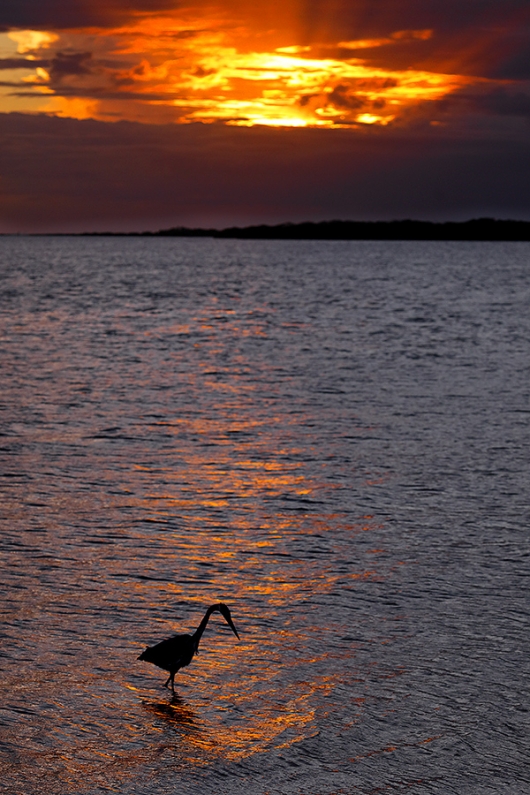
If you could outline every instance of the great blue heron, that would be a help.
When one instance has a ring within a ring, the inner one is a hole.
[[[233,623],[229,608],[224,603],[217,603],[208,608],[204,617],[193,635],[187,634],[175,635],[151,647],[147,647],[138,659],[151,663],[164,670],[169,671],[169,676],[165,684],[166,688],[171,682],[171,688],[174,694],[174,678],[177,672],[182,668],[189,665],[194,656],[198,651],[198,645],[212,613],[216,611],[220,612],[239,640],[239,635]]]

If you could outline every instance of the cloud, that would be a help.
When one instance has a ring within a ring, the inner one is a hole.
[[[90,61],[93,53],[87,52],[67,53],[57,52],[55,56],[51,61],[49,67],[50,78],[60,81],[65,75],[82,75],[91,74]]]
[[[473,92],[462,91],[450,99],[441,103],[441,107],[451,108],[464,105],[466,112],[481,113],[494,117],[522,117],[530,119],[530,80],[523,84],[524,90],[517,88],[498,87],[491,90],[485,90]]]
[[[4,94],[3,109],[16,111],[23,100],[29,109],[110,121],[121,118],[149,123],[212,121],[244,125],[350,127],[356,123],[379,125],[410,124],[426,115],[432,103],[487,80],[490,89],[499,88],[502,81],[525,74],[530,48],[530,11],[527,0],[484,1],[466,4],[456,0],[382,0],[368,4],[362,0],[254,0],[193,1],[180,6],[170,1],[116,0],[61,4],[51,0],[22,0],[14,4],[9,0],[0,11],[0,21],[32,24],[34,28],[14,30],[8,35],[18,43],[18,53],[34,59],[35,75],[22,77],[17,87],[9,77],[4,84],[19,90]],[[465,104],[452,104],[454,113]],[[51,27],[43,30],[45,16]]]
[[[16,70],[18,69],[33,70],[37,67],[47,67],[50,63],[48,59],[31,60],[24,58],[4,58],[0,60],[0,70]]]
[[[361,109],[367,102],[354,93],[350,92],[350,87],[349,85],[338,83],[329,95],[329,100],[336,108]]]
[[[385,42],[400,50],[428,44],[433,34],[429,28],[392,31],[386,39],[345,40],[333,45],[289,45],[292,32],[276,31],[278,40],[272,42],[269,30],[266,42],[252,41],[253,17],[244,22],[251,26],[242,28],[222,14],[217,16],[210,10],[202,16],[187,9],[180,14],[138,15],[119,28],[60,32],[18,31],[10,35],[17,41],[19,50],[41,60],[50,54],[50,69],[37,68],[34,77],[25,77],[16,97],[28,99],[33,91],[39,110],[84,118],[90,115],[100,120],[128,119],[160,124],[170,119],[180,123],[221,121],[229,125],[308,126],[333,128],[364,124],[383,125],[409,123],[414,109],[476,82],[475,78],[433,69],[396,68],[378,65],[365,58],[352,57],[351,48],[364,50],[382,49]],[[82,104],[82,98],[91,98],[91,104]]]
[[[485,74],[495,79],[515,81],[530,80],[530,24],[525,28],[506,31],[504,35],[496,41],[497,58],[493,60],[492,67],[484,69]]]
[[[2,0],[0,12],[0,26],[5,30],[12,28],[28,29],[37,28],[58,29],[80,28],[95,26],[113,26],[129,18],[133,12],[149,12],[155,10],[166,10],[175,7],[173,0],[156,0],[156,4],[149,0],[93,0],[89,3],[84,0],[28,0]]]
[[[365,39],[360,39],[349,41],[339,41],[336,46],[341,49],[361,50],[366,49],[372,49],[384,46],[393,45],[400,43],[407,43],[414,40],[425,41],[432,38],[433,32],[431,28],[426,30],[402,30],[394,32],[390,36],[385,38]]]
[[[444,128],[426,126],[412,133],[395,130],[339,130],[330,136],[326,130],[241,129],[218,125],[148,126],[126,122],[112,124],[16,114],[0,115],[0,146],[4,155],[0,186],[0,211],[4,231],[71,231],[151,229],[179,225],[217,225],[345,218],[371,219],[408,217],[437,219],[466,218],[479,215],[530,218],[530,199],[527,187],[530,159],[528,136],[512,134],[501,139],[497,136],[470,139],[464,130],[457,136]]]

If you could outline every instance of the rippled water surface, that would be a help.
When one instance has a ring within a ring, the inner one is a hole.
[[[353,793],[471,794],[529,792],[527,662],[530,658],[525,608],[528,563],[530,244],[228,241],[109,238],[1,238],[1,587],[0,786],[10,795],[213,793],[264,795],[333,795]],[[165,672],[136,659],[145,646],[197,626],[208,604],[228,602],[241,640],[214,614],[194,662],[176,676],[177,696],[164,689]]]

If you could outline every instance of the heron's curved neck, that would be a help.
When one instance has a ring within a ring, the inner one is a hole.
[[[199,626],[193,635],[193,641],[197,647],[204,632],[210,617],[213,612],[218,608],[214,605],[209,607],[204,616]]]

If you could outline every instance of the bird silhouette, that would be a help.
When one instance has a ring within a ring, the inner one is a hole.
[[[209,607],[197,629],[192,635],[188,634],[175,635],[151,647],[147,647],[137,659],[151,663],[164,670],[169,672],[169,676],[165,683],[166,688],[171,682],[171,689],[174,694],[174,678],[177,672],[182,668],[189,665],[198,650],[199,643],[212,613],[220,612],[238,639],[239,635],[233,623],[229,608],[224,603],[217,603]]]

